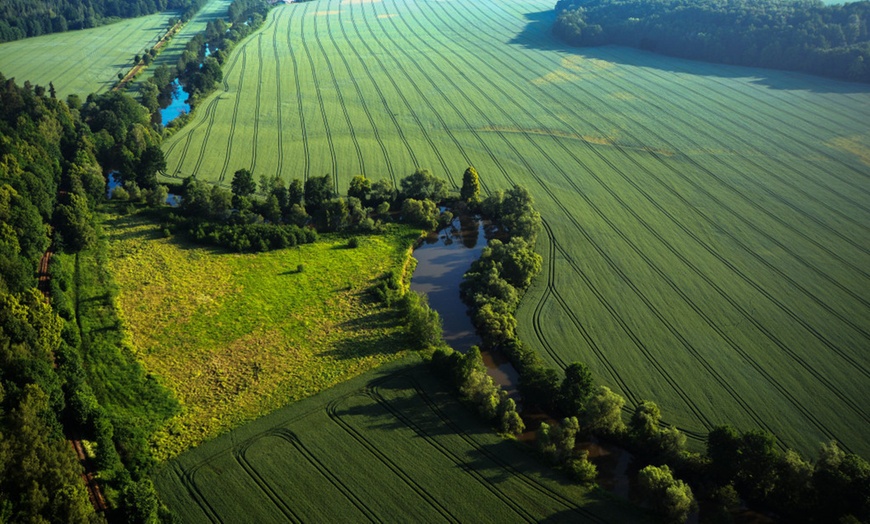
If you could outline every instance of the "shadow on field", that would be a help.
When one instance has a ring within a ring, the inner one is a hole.
[[[749,78],[751,83],[773,89],[806,91],[818,93],[849,94],[870,94],[870,85],[849,82],[802,73],[753,67],[738,66],[673,57],[632,48],[610,45],[598,47],[572,47],[558,40],[551,34],[551,29],[556,17],[554,10],[525,13],[526,27],[507,42],[527,49],[576,55],[589,60],[601,60],[631,66],[657,69],[665,72],[724,78]]]

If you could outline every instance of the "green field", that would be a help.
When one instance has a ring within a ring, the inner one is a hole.
[[[177,33],[166,47],[162,49],[160,53],[148,69],[142,73],[132,85],[133,90],[137,87],[138,83],[151,77],[155,67],[162,65],[173,69],[183,53],[188,42],[197,34],[204,32],[208,23],[219,18],[227,20],[227,9],[233,0],[211,0]]]
[[[650,519],[600,490],[589,492],[541,467],[537,459],[514,441],[504,441],[478,422],[476,415],[460,405],[414,356],[407,361],[372,372],[313,398],[292,405],[189,452],[168,463],[154,478],[162,499],[182,522],[434,522],[642,522]]]
[[[20,86],[27,80],[36,85],[48,86],[49,82],[53,82],[59,97],[64,98],[70,94],[77,94],[84,100],[90,93],[107,91],[116,83],[118,73],[127,73],[133,65],[134,55],[139,54],[155,45],[166,32],[171,18],[177,17],[179,13],[165,12],[138,18],[130,19],[91,29],[52,34],[0,44],[0,71],[8,78],[14,78]]]
[[[395,225],[385,234],[359,238],[359,247],[348,250],[346,237],[324,236],[315,243],[261,254],[233,254],[189,244],[179,239],[163,238],[160,227],[139,215],[110,217],[105,226],[110,245],[106,262],[118,284],[118,301],[136,356],[150,374],[154,374],[174,395],[182,409],[153,432],[151,442],[155,456],[161,461],[295,400],[305,398],[406,354],[407,339],[395,312],[370,299],[368,291],[375,279],[390,270],[400,271],[410,260],[410,245],[420,232]]]
[[[354,174],[398,180],[420,165],[457,184],[466,165],[475,164],[488,191],[518,183],[529,186],[547,223],[539,245],[547,269],[526,298],[519,314],[521,335],[557,367],[578,359],[587,362],[600,380],[634,401],[652,398],[662,406],[667,421],[687,431],[697,446],[708,429],[720,423],[771,430],[786,444],[811,456],[820,441],[836,438],[846,449],[870,457],[870,414],[864,402],[870,380],[870,87],[802,75],[684,61],[622,48],[566,49],[549,38],[552,1],[432,2],[387,0],[322,0],[274,8],[263,28],[235,49],[225,66],[224,83],[215,95],[203,101],[190,124],[165,144],[171,178],[192,176],[226,185],[239,167],[288,179],[331,173],[342,193]]]

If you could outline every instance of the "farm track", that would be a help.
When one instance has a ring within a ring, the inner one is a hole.
[[[743,315],[761,329],[763,333],[807,371],[819,380],[854,411],[866,420],[867,416],[858,406],[831,383],[818,373],[812,365],[808,365],[802,358],[798,356],[779,340],[771,337],[771,333],[762,327],[741,308],[739,308]],[[835,312],[792,279],[764,260],[759,258],[755,252],[744,245],[738,239],[734,238],[735,242],[739,243],[750,255],[759,259],[760,261],[807,294],[824,308],[849,326],[854,328],[867,337],[865,332]],[[833,351],[866,376],[868,371],[833,343],[822,337],[821,341]],[[821,336],[814,328],[810,326],[790,310],[785,311],[795,320],[817,337]],[[675,223],[694,238],[700,242],[693,233],[672,219]],[[714,250],[702,243],[702,244],[710,253],[724,261]],[[669,215],[666,210],[654,202],[651,198],[646,197],[664,212]],[[773,298],[758,286],[757,289],[768,297]],[[703,215],[701,215],[713,225],[713,221]],[[686,203],[700,214],[692,204]],[[634,213],[630,207],[625,207],[629,212]],[[719,294],[725,293],[717,287]],[[634,185],[633,181],[626,179],[630,184]],[[710,324],[715,329],[719,331],[718,327]],[[777,304],[783,307],[777,300]],[[745,275],[741,275],[746,279]]]
[[[792,151],[782,148],[779,143],[770,139],[770,133],[760,133],[758,129],[772,129],[770,123],[759,120],[756,113],[741,113],[745,105],[745,101],[729,97],[731,104],[726,104],[714,97],[690,87],[685,82],[681,82],[678,75],[666,79],[660,74],[653,72],[652,68],[646,68],[643,72],[661,79],[668,83],[678,84],[690,91],[700,99],[704,100],[721,108],[720,117],[761,141],[781,150],[788,155],[794,155]],[[791,138],[800,143],[805,151],[812,151],[827,158],[831,161],[864,177],[869,177],[864,172],[857,170],[852,166],[831,155],[826,150],[815,147],[793,136]],[[746,95],[761,104],[771,108],[774,112],[768,117],[782,124],[775,129],[789,129],[791,125],[777,116],[780,111],[772,107],[768,101],[750,95]],[[870,212],[870,208],[856,201],[828,186],[818,185],[821,189],[831,192],[865,212]],[[803,195],[813,201],[826,206],[824,202],[792,185],[771,171],[756,164],[756,166],[795,190],[801,191]],[[790,103],[786,102],[798,111],[788,115],[793,117],[798,118],[811,127],[819,127],[818,122],[805,119],[799,115],[806,112],[802,107],[797,107]],[[828,207],[829,211],[858,226],[866,229],[870,229],[865,225],[855,221],[849,216],[837,209]],[[751,119],[757,125],[753,126],[732,119],[731,114],[740,114],[743,119]],[[793,208],[793,204],[781,199],[779,195],[771,191],[766,186],[758,185],[774,198],[779,199],[785,204]],[[751,150],[756,146],[735,133],[730,137],[739,140]],[[695,99],[688,97],[680,100],[682,104],[689,103],[697,105]],[[811,182],[817,184],[816,180],[801,172],[802,177]],[[839,235],[839,231],[824,225],[834,234]],[[628,77],[622,79],[642,88]],[[825,171],[824,166],[813,163],[816,168]],[[606,80],[605,75],[597,75],[597,80]],[[689,127],[696,132],[703,131],[703,128]],[[536,40],[541,43],[545,43],[545,36]],[[657,122],[661,125],[668,124],[668,120]],[[675,117],[677,113],[667,112],[671,117]],[[798,164],[791,166],[797,171]],[[755,182],[750,178],[746,178],[750,183]],[[751,162],[751,157],[747,156],[746,160]],[[722,82],[715,81],[718,84],[724,86]],[[606,46],[603,51],[608,52]],[[863,188],[859,190],[866,192]]]
[[[243,448],[234,450],[233,456],[237,463],[254,483],[257,487],[274,505],[287,521],[300,523],[304,522],[282,498],[280,494],[271,487],[266,479],[264,479],[250,463],[246,455],[249,448],[256,441],[249,441]]]
[[[625,271],[617,265],[613,259],[593,238],[590,234],[540,177],[526,159],[496,126],[492,126],[505,143],[525,167],[527,171],[538,183],[541,188],[559,208],[576,229],[595,249],[627,286],[660,318],[665,318],[629,277]],[[670,386],[697,419],[708,430],[714,426],[704,413],[668,371],[655,357],[650,349],[613,308],[609,308],[620,326],[651,365]],[[475,86],[482,96],[490,101],[493,107],[498,107],[501,112],[526,139],[533,148],[569,181],[571,179],[559,164],[541,148],[539,144],[533,139],[504,107],[493,100],[488,93],[478,86]],[[538,119],[529,113],[512,97],[497,85],[491,84],[492,88],[511,101],[520,112],[525,112],[533,121]],[[448,63],[460,74],[462,70],[451,62]],[[571,261],[570,255],[562,249],[563,256]],[[580,196],[590,203],[588,197],[580,191]],[[431,37],[431,33],[424,29]],[[555,137],[550,137],[557,141]]]
[[[331,401],[328,405],[326,411],[329,418],[354,440],[395,475],[424,501],[428,504],[446,520],[457,524],[462,521],[439,501],[427,492],[425,488],[417,483],[383,452],[367,440],[364,435],[350,424],[342,419],[337,406],[344,398]]]
[[[356,77],[352,70],[344,53],[336,52],[343,64],[347,73],[347,78],[350,79],[371,128],[376,141],[382,153],[389,177],[392,182],[394,187],[398,186],[395,170],[386,147],[373,117],[367,101]],[[377,86],[376,82],[372,78],[362,59],[356,46],[350,46],[352,52],[365,70],[373,85]],[[338,51],[340,48],[336,40],[329,21],[332,17],[327,17],[327,30],[332,46]],[[345,41],[349,41],[341,15],[340,10],[338,25]],[[361,174],[366,175],[365,169],[363,169]],[[384,99],[382,93],[380,98]]]
[[[789,279],[795,285],[818,303],[824,308],[828,309],[830,308],[811,293],[788,277],[777,268],[772,267],[766,260],[759,258],[757,259],[785,278]],[[676,196],[686,203],[686,205],[694,210],[698,215],[702,217],[712,225],[715,226],[715,222],[707,216],[703,214],[693,205],[679,195],[675,193]],[[744,248],[747,253],[754,257],[758,257],[757,253],[745,246],[740,240],[735,237],[731,236],[732,239]],[[627,182],[635,187],[640,191],[642,191],[633,181],[633,180],[625,175],[622,171],[611,165],[618,174],[619,172]],[[654,201],[647,193],[643,192],[644,196],[655,206],[664,212],[664,208]],[[855,327],[866,336],[867,334],[852,324],[837,313],[832,313],[842,320],[843,320],[852,327]],[[716,201],[723,207],[727,209],[727,206],[712,195],[708,193],[710,197]],[[673,222],[688,232],[685,228],[678,223],[675,218],[671,217]],[[743,220],[746,220],[736,213],[733,213],[736,218]],[[639,169],[644,169],[643,165],[635,163]],[[867,303],[864,300],[856,296],[857,299],[863,303]],[[647,173],[652,177],[657,178],[653,173],[649,172]],[[778,241],[770,237],[768,237],[771,241],[779,243]],[[663,187],[670,189],[666,184],[662,183]],[[750,226],[756,227],[749,222],[745,222]],[[711,248],[702,243],[709,251]],[[703,188],[698,187],[699,190],[706,192]],[[626,206],[629,211],[631,211],[630,207]],[[699,166],[700,169],[704,169],[703,166]],[[764,233],[761,231],[756,229],[760,233]],[[675,171],[675,174],[680,174]],[[701,243],[699,239],[696,240]],[[788,249],[783,246],[784,249]]]
[[[411,114],[420,129],[422,135],[427,142],[440,163],[444,173],[453,188],[458,187],[453,177],[451,170],[447,164],[440,150],[436,145],[426,127],[420,119],[417,113],[402,95]],[[398,60],[394,58],[397,67],[417,92],[425,103],[443,126],[442,130],[448,133],[457,145],[459,144],[446,126],[438,113],[431,104],[431,103],[412,75],[410,75],[402,63]],[[402,47],[397,45],[390,31],[385,30],[382,19],[375,15],[375,20],[386,38],[413,63],[415,62]],[[369,17],[364,16],[364,19],[368,25]],[[465,157],[463,150],[460,145],[460,150]],[[431,84],[437,89],[439,89],[437,85]],[[371,11],[375,11],[374,4]],[[423,167],[419,165],[415,167]]]
[[[478,445],[474,438],[448,416],[443,411],[414,378],[406,376],[400,378],[407,380],[415,392],[426,405],[428,409],[438,417],[442,424],[463,440],[473,449],[526,485],[546,497],[589,521],[599,523],[605,522],[593,513],[579,506],[573,501],[549,488],[542,485],[529,475],[519,470],[496,454]],[[391,380],[395,380],[400,377],[393,376],[384,378],[373,383],[369,390],[375,396],[371,397],[403,423],[410,418],[399,414],[398,410],[387,406],[388,402],[379,392],[379,384]],[[409,427],[425,438],[435,440],[416,424]]]
[[[237,87],[236,94],[230,126],[230,131],[228,134],[226,149],[224,157],[224,162],[218,180],[218,184],[223,184],[229,168],[230,159],[232,155],[232,148],[236,125],[238,118],[238,111],[241,101],[241,97],[243,90],[246,66],[247,58],[247,44],[246,44],[238,51],[236,56],[241,55],[242,59],[238,86]],[[205,149],[205,143],[202,148]]]
[[[253,173],[256,173],[256,168],[258,151],[259,125],[261,105],[261,93],[263,81],[263,66],[262,45],[263,33],[261,32],[257,38],[258,68],[256,86],[256,92],[253,129],[252,138],[252,156],[249,170]],[[241,92],[241,88],[238,90]]]
[[[184,164],[194,132],[205,123],[209,116],[213,114],[216,107],[222,96],[216,96],[206,107],[205,111],[202,115],[201,119],[195,124],[185,136],[183,140],[184,142],[180,157],[176,164],[175,170],[169,176],[176,178],[184,178],[182,174],[180,169]],[[164,155],[168,157],[174,150],[182,140],[180,137],[168,147]],[[191,175],[196,175],[194,171]]]
[[[272,44],[273,58],[275,66],[276,105],[277,125],[277,139],[278,143],[277,152],[277,164],[275,177],[281,179],[283,171],[284,151],[283,126],[282,105],[283,101],[281,89],[282,78],[280,65],[281,61],[278,51],[278,39],[277,41],[278,30],[276,29],[272,34]],[[283,9],[275,18],[282,18],[287,11]]]
[[[328,144],[330,157],[331,161],[334,190],[338,192],[338,169],[337,158],[326,110],[321,91],[321,85],[319,81],[314,61],[309,49],[304,28],[300,32],[299,37],[309,64],[313,84],[315,87],[316,96],[324,126],[326,138]],[[304,5],[303,15],[307,15],[309,7],[311,3],[307,1]]]
[[[207,462],[201,463],[187,470],[183,470],[177,461],[172,466],[179,481],[186,489],[191,497],[202,510],[213,524],[223,524],[223,520],[211,505],[196,483],[195,478],[199,470],[207,464]]]
[[[414,165],[418,166],[419,162],[393,111],[392,111],[386,98],[377,81],[373,75],[369,67],[357,52],[362,67],[371,81],[384,107],[384,113],[389,116]],[[372,56],[386,75],[398,95],[403,101],[410,113],[412,111],[411,107],[401,90],[397,85],[378,55],[371,48],[368,43],[368,39],[363,37],[360,32],[360,28],[358,24],[352,24],[361,43]],[[371,34],[371,28],[366,17],[363,15],[366,27]],[[350,3],[351,16],[353,16],[354,3]],[[398,188],[398,183],[397,179],[393,178],[394,187]]]
[[[368,521],[375,523],[381,521],[373,511],[342,482],[340,477],[332,473],[326,465],[317,458],[316,454],[309,450],[298,437],[295,433],[286,429],[276,429],[268,434],[282,439],[287,442],[295,448],[316,471],[334,487],[345,496],[350,503],[358,509],[361,514],[365,516]]]
[[[863,304],[870,305],[867,301],[855,294],[845,286],[832,278],[823,271],[806,261],[789,248],[783,244],[777,239],[769,235],[743,216],[733,210],[723,202],[711,194],[706,189],[690,180],[668,163],[657,157],[659,161],[676,175],[686,180],[699,190],[703,192],[713,200],[721,207],[727,210],[736,218],[747,225],[770,241],[774,243],[793,256],[809,268],[838,287]],[[833,257],[839,260],[852,269],[869,278],[870,274],[865,272],[856,266],[843,259],[833,252],[826,248],[797,228],[773,214],[765,208],[756,203],[746,195],[739,193],[746,201],[752,205],[759,211],[769,216],[777,222],[803,237]],[[732,191],[737,191],[733,187],[729,185],[717,175],[692,159],[687,158],[685,159],[710,176],[715,178]],[[778,268],[773,268],[767,261],[762,259],[752,249],[746,248],[735,236],[728,234],[734,241],[740,243],[747,253],[756,258],[764,264],[775,271],[783,275]],[[619,173],[631,184],[637,187],[631,178],[627,177],[623,172],[608,162],[615,170]],[[634,161],[635,165],[640,169],[644,169],[652,177],[659,179],[644,166]],[[679,195],[675,193],[676,196],[682,200],[690,207],[698,213],[697,207],[691,204]],[[811,293],[808,295],[819,303],[825,308],[831,308],[827,304],[823,304]],[[712,226],[718,227],[715,221],[710,220],[706,215],[702,215]],[[805,292],[809,293],[798,284],[792,280],[793,284],[801,288]],[[663,184],[667,190],[674,191],[669,186]],[[647,194],[647,199],[654,203],[652,199]],[[571,109],[565,107],[566,111]],[[552,100],[558,103],[557,99]],[[857,327],[851,324],[850,327]],[[674,147],[672,143],[669,147]],[[836,316],[838,313],[832,313]],[[590,92],[590,96],[594,96]],[[799,210],[795,209],[797,211],[803,213]],[[840,235],[839,231],[836,234]]]
[[[666,327],[676,339],[680,341],[686,348],[733,398],[738,402],[757,423],[761,423],[761,417],[754,413],[749,406],[734,390],[727,381],[722,378],[711,365],[701,358],[700,353],[678,332],[674,326],[667,321],[655,307],[637,288],[632,285],[633,290],[637,293],[639,297],[657,317],[662,325]],[[697,305],[690,301],[678,286],[659,268],[626,236],[609,220],[605,214],[598,210],[594,203],[587,199],[587,203],[594,207],[600,216],[611,225],[615,232],[624,238],[633,248],[668,284],[679,295],[713,328],[728,341],[730,346],[743,354],[744,358],[749,358],[737,345],[733,343]],[[866,419],[866,414],[853,402],[829,381],[828,381],[785,346],[781,344],[781,348],[785,350],[818,380],[825,384],[830,390],[860,416]],[[798,403],[786,389],[776,383],[775,385],[779,391],[792,401],[796,408],[813,421],[815,426],[829,436],[834,436],[831,431],[813,416],[811,412]],[[675,249],[662,238],[628,206],[614,193],[610,193],[622,203],[624,208],[644,224],[647,229],[656,236],[675,254],[687,262]],[[755,361],[750,359],[756,369],[764,371]],[[707,278],[698,269],[691,265],[702,278]],[[574,186],[572,178],[565,176],[566,180]],[[576,187],[578,194],[585,197],[581,189]],[[770,375],[766,373],[767,380],[773,380]],[[563,307],[568,311],[567,305],[563,303]],[[575,157],[579,165],[583,163]],[[598,178],[590,169],[590,174]],[[844,358],[849,359],[847,355],[841,354]],[[765,423],[760,425],[767,427]],[[834,347],[835,352],[839,349]],[[431,26],[438,27],[436,24]],[[568,151],[573,157],[572,152]]]
[[[536,336],[553,360],[557,362],[562,369],[566,368],[568,364],[552,347],[544,332],[542,311],[547,299],[551,296],[556,300],[577,330],[593,351],[596,357],[617,384],[632,406],[636,406],[641,400],[632,390],[607,357],[602,349],[590,334],[559,292],[555,283],[556,261],[558,247],[556,239],[548,222],[543,220],[543,228],[547,238],[548,252],[546,258],[548,265],[546,290],[536,306],[533,315],[533,328]]]
[[[314,39],[316,44],[320,51],[327,68],[336,95],[356,153],[359,166],[359,173],[365,173],[365,165],[361,149],[354,126],[349,115],[342,91],[339,85],[329,56],[324,47],[319,34],[319,29],[320,23],[314,23]],[[337,168],[334,169],[335,183],[335,192],[340,195]],[[331,16],[326,16],[327,24]],[[327,33],[332,34],[328,26]]]
[[[395,408],[381,395],[379,389],[373,385],[368,392],[368,396],[382,408],[421,438],[437,452],[460,468],[499,500],[504,506],[509,508],[518,516],[527,522],[536,522],[535,517],[501,491],[497,486],[475,469],[469,466],[467,461],[452,451],[446,446],[440,443],[430,434],[418,424],[399,410]],[[415,386],[415,392],[419,394]],[[475,445],[474,449],[478,449]]]
[[[867,416],[849,397],[845,395],[830,382],[825,379],[812,366],[807,364],[802,358],[798,356],[785,345],[777,339],[772,339],[777,345],[797,362],[807,371],[826,386],[829,390],[837,396],[857,414],[866,420],[867,420]],[[762,368],[753,360],[748,358],[748,356],[721,331],[714,322],[705,316],[706,322],[720,334],[725,340],[729,341],[729,345],[736,349],[761,372]],[[859,371],[866,373],[866,371],[862,368],[847,355],[840,353],[838,348],[831,348],[842,357],[854,365],[857,366]],[[687,299],[681,289],[662,273],[662,277],[666,279],[673,289],[685,299]],[[777,384],[777,389],[790,397],[791,395],[783,388]],[[751,318],[741,307],[740,309],[744,312],[744,316],[752,322],[755,323],[754,318]],[[708,283],[715,287],[719,293],[724,295],[724,292],[709,280]],[[630,206],[624,205],[624,207],[628,212],[636,215]],[[771,336],[769,332],[759,325],[758,325],[769,338]],[[696,305],[692,304],[692,308],[700,313],[701,311]],[[798,408],[806,414],[810,413],[801,406]],[[701,274],[699,270],[696,269],[699,275],[706,279],[705,275]],[[654,231],[647,226],[651,233],[657,235]],[[680,256],[676,251],[671,248],[675,255]],[[663,243],[667,247],[671,246],[669,244],[665,243]],[[644,256],[642,252],[638,251],[641,256]],[[688,229],[686,232],[693,235]],[[682,227],[676,221],[675,222],[678,226]],[[768,375],[769,380],[773,378]],[[735,304],[734,303],[735,307],[740,307]],[[667,213],[663,208],[662,211]],[[650,202],[654,202],[650,198]],[[640,220],[640,216],[636,218]],[[793,398],[791,402],[795,402]],[[579,193],[580,188],[577,188]],[[716,254],[711,251],[711,253]]]
[[[298,113],[300,124],[300,133],[302,138],[304,153],[303,157],[304,161],[303,178],[303,182],[309,180],[311,163],[310,156],[310,148],[304,112],[301,86],[298,63],[296,57],[291,41],[291,30],[293,19],[297,12],[297,9],[293,9],[288,20],[288,29],[286,33],[287,37],[287,45],[293,68],[293,75],[295,83]]]

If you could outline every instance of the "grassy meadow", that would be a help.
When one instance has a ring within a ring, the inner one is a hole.
[[[645,522],[650,517],[600,490],[586,491],[542,466],[536,458],[514,441],[503,440],[479,422],[476,415],[459,404],[413,355],[406,360],[366,374],[312,398],[291,405],[184,454],[164,466],[154,479],[162,499],[181,521],[189,523],[223,521],[268,522],[332,522],[387,521],[430,522]]]
[[[845,449],[870,457],[870,414],[863,400],[870,389],[870,148],[870,87],[803,75],[679,60],[623,48],[568,49],[551,39],[552,1],[427,2],[406,0],[323,0],[275,7],[263,28],[236,48],[226,64],[222,88],[202,102],[190,124],[164,144],[170,178],[191,176],[226,185],[239,167],[286,180],[330,173],[342,194],[354,174],[397,180],[421,166],[459,185],[464,167],[474,163],[488,192],[520,182],[531,190],[547,224],[538,246],[545,259],[545,273],[528,294],[519,313],[521,335],[557,367],[584,360],[599,379],[634,402],[651,398],[661,405],[667,421],[686,431],[697,447],[708,430],[721,423],[770,430],[786,445],[812,456],[819,442],[837,438]]]
[[[292,401],[309,396],[403,355],[406,338],[392,312],[369,298],[368,290],[374,279],[390,269],[402,270],[409,260],[409,246],[419,232],[396,226],[385,235],[360,237],[358,248],[348,250],[346,238],[326,236],[314,244],[260,254],[228,254],[163,237],[158,226],[139,215],[109,217],[105,225],[110,244],[107,263],[118,283],[118,300],[138,360],[175,395],[182,409],[153,433],[152,445],[160,461]]]
[[[134,56],[154,46],[167,31],[170,19],[179,16],[177,12],[165,12],[137,18],[124,20],[108,25],[90,29],[46,35],[0,44],[0,71],[8,78],[14,78],[20,86],[27,80],[33,84],[47,87],[52,81],[59,97],[64,98],[70,94],[77,94],[84,100],[88,94],[108,91],[117,81],[117,73],[127,73],[132,66]]]

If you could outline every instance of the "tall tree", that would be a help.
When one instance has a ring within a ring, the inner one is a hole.
[[[479,176],[476,170],[473,166],[469,166],[463,174],[463,178],[462,187],[460,192],[460,196],[462,200],[469,204],[478,204],[480,201],[480,185]]]

